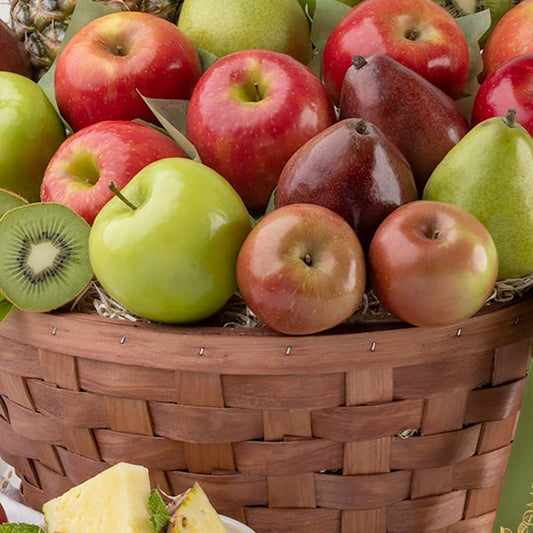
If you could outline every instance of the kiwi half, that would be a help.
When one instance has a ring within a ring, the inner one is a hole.
[[[459,17],[475,13],[487,9],[491,10],[491,16],[500,18],[502,14],[510,9],[521,0],[434,0],[439,4],[445,8],[455,17]]]
[[[434,0],[449,12],[456,18],[472,14],[487,9],[490,11],[491,19],[491,26],[483,36],[480,42],[482,46],[497,23],[503,15],[522,0]]]
[[[44,312],[59,308],[74,299],[89,283],[93,274],[88,255],[88,240],[90,227],[86,221],[68,207],[57,203],[33,203],[10,209],[0,220],[0,292],[16,307],[23,310]]]
[[[6,189],[0,188],[0,218],[8,211],[14,208],[27,204],[28,202],[27,200],[15,193]]]

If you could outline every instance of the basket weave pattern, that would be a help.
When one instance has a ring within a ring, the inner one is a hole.
[[[322,335],[289,337],[243,328],[179,328],[114,320],[81,314],[44,314],[15,312],[0,327],[0,455],[17,470],[25,503],[35,507],[120,460],[148,466],[154,486],[175,495],[198,480],[219,512],[246,522],[258,532],[279,531],[383,533],[388,532],[491,532],[528,371],[533,335],[533,300],[523,300],[446,328],[412,328],[397,324],[356,326]]]

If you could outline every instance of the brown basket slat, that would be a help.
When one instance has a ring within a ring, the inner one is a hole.
[[[101,457],[107,464],[115,464],[121,461],[137,464],[141,463],[151,469],[176,470],[185,470],[187,466],[185,455],[185,443],[157,436],[149,436],[121,433],[114,431],[102,429],[95,429],[94,433]]]
[[[386,473],[363,475],[347,475],[341,476],[329,474],[315,474],[315,479],[317,498],[317,504],[322,507],[337,509],[371,509],[390,505],[408,498],[410,492],[411,472],[405,471],[395,471]]]
[[[469,495],[466,507],[465,508],[465,518],[471,518],[488,513],[497,507],[500,497],[502,485],[502,481],[492,486],[479,489],[473,489],[469,491]]]
[[[110,425],[106,408],[105,397],[69,389],[58,388],[55,384],[35,379],[28,379],[27,383],[37,411],[70,427],[106,427]]]
[[[511,416],[519,411],[526,384],[526,379],[522,378],[507,384],[489,388],[474,390],[470,393],[465,416],[465,423],[467,424],[492,420],[497,420]]]
[[[494,451],[479,455],[473,456],[464,461],[456,467],[454,471],[455,477],[455,488],[466,489],[472,489],[485,488],[493,485],[503,478],[510,453],[511,447],[510,445]]]
[[[21,478],[23,500],[34,507],[122,460],[148,466],[152,485],[175,495],[199,481],[218,511],[246,522],[259,533],[283,531],[333,533],[451,532],[490,533],[522,401],[533,341],[533,299],[525,298],[509,305],[490,304],[484,312],[453,327],[417,328],[395,322],[351,325],[313,336],[289,337],[261,328],[177,327],[101,318],[77,313],[14,313],[0,325],[0,455],[14,467]]]
[[[397,434],[414,427],[420,427],[424,405],[423,400],[397,400],[399,401],[375,405],[339,407],[315,411],[312,416],[313,434],[321,438],[353,441],[364,440]]]
[[[485,453],[506,446],[512,442],[518,420],[518,412],[509,417],[483,424],[483,428],[478,447],[478,453]]]
[[[339,470],[342,466],[342,445],[338,442],[321,439],[311,440],[291,440],[284,442],[247,441],[234,444],[235,462],[238,470],[244,473],[271,475],[294,475],[301,473],[329,470]]]
[[[416,470],[422,468],[438,467],[453,464],[472,456],[476,451],[481,429],[481,425],[474,425],[460,430],[447,432],[414,438],[402,438],[396,437],[393,441],[391,452],[391,468],[403,470]]]
[[[428,435],[461,429],[464,423],[464,416],[468,399],[468,392],[465,390],[453,391],[448,394],[440,396],[432,396],[427,399],[425,403],[425,409],[422,423],[420,429],[421,435]]]
[[[463,511],[467,496],[467,491],[455,491],[444,494],[411,500],[405,500],[390,506],[388,510],[387,523],[387,531],[391,533],[411,533],[415,531],[432,531],[440,528],[444,528],[460,521],[463,515]]]
[[[376,439],[354,442],[344,442],[342,464],[342,472],[347,475],[379,473],[388,472],[390,469],[391,445],[392,440],[390,436]]]
[[[488,531],[492,531],[492,527],[494,523],[496,512],[491,512],[485,514],[462,520],[459,522],[443,529],[436,530],[432,533],[484,533]]]
[[[455,465],[448,465],[441,467],[435,467],[424,469],[420,469],[413,472],[413,477],[411,489],[411,498],[416,499],[450,492],[456,488],[454,477]]]
[[[278,441],[285,438],[300,437],[312,437],[311,414],[309,410],[293,409],[289,411],[283,411],[277,410],[273,411],[267,410],[263,411],[263,436],[265,441]]]

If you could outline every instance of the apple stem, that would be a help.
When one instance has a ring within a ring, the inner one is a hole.
[[[125,197],[116,186],[117,185],[113,182],[115,181],[110,181],[108,187],[113,193],[116,196],[130,208],[133,210],[137,210],[137,206],[136,206]]]
[[[513,128],[516,126],[516,110],[514,109],[508,109],[505,117],[504,120],[505,123],[508,127]]]
[[[363,56],[359,55],[354,55],[352,59],[352,63],[354,67],[358,70],[359,70],[367,64],[366,60]]]
[[[306,253],[302,258],[302,261],[308,266],[312,266],[313,262],[312,257],[310,253]]]
[[[420,34],[419,30],[415,28],[411,28],[404,35],[406,39],[413,41],[417,40],[420,35]]]
[[[258,102],[262,100],[259,88],[259,84],[256,82],[254,82],[255,99],[256,102]]]

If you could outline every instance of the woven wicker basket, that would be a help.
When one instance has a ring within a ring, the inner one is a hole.
[[[389,532],[491,532],[528,370],[533,334],[533,299],[524,299],[507,306],[497,306],[452,328],[416,328],[398,324],[354,326],[315,336],[287,337],[257,328],[179,328],[100,318],[84,314],[44,314],[15,312],[0,327],[0,455],[17,469],[25,502],[34,508],[119,460],[147,465],[154,485],[175,495],[198,479],[219,511],[249,524],[255,531],[372,533]]]

